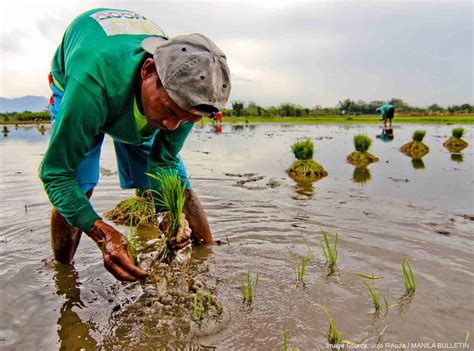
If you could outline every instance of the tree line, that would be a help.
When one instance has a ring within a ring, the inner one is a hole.
[[[241,101],[232,101],[232,108],[223,110],[223,115],[234,116],[268,116],[298,117],[343,115],[364,115],[377,114],[376,109],[384,104],[389,103],[393,105],[397,113],[410,115],[445,114],[469,114],[474,113],[474,105],[466,104],[444,107],[435,103],[426,107],[411,106],[399,98],[393,98],[387,101],[376,101],[366,102],[362,100],[356,100],[346,99],[338,102],[337,106],[333,107],[323,107],[318,105],[314,107],[310,108],[291,103],[283,103],[278,106],[263,107],[258,105],[254,102],[250,102],[246,105]]]
[[[387,101],[376,101],[366,102],[362,100],[356,100],[347,99],[339,101],[335,107],[323,107],[318,105],[310,108],[291,103],[282,103],[277,106],[261,107],[254,102],[250,102],[246,105],[243,101],[233,101],[230,109],[223,109],[223,116],[251,116],[274,117],[278,116],[287,117],[333,116],[342,115],[366,115],[377,114],[376,108],[381,106],[387,103],[391,103],[395,108],[397,113],[409,115],[433,115],[456,114],[474,114],[474,105],[466,103],[461,105],[453,105],[445,107],[435,103],[426,107],[422,107],[412,106],[398,98],[393,98]],[[50,121],[51,117],[49,111],[45,110],[40,112],[33,112],[32,111],[0,113],[0,121],[7,123],[10,122],[45,122]]]

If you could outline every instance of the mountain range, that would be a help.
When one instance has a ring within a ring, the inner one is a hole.
[[[11,112],[21,112],[25,111],[38,112],[45,110],[48,106],[49,102],[49,99],[41,96],[30,96],[32,95],[15,98],[6,98],[0,97],[0,113]]]

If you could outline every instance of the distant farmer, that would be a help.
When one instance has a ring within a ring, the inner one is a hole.
[[[224,106],[230,94],[230,75],[225,55],[211,40],[200,34],[181,35],[168,40],[163,31],[148,18],[128,10],[94,9],[80,15],[68,27],[52,61],[51,73],[49,77],[52,94],[51,108],[53,129],[49,145],[39,169],[39,175],[50,200],[54,207],[51,219],[51,242],[55,259],[66,264],[71,263],[83,231],[96,242],[103,252],[104,265],[117,279],[132,281],[146,277],[147,273],[134,265],[128,252],[126,239],[95,212],[89,200],[99,178],[99,163],[101,147],[105,133],[113,137],[119,171],[120,186],[125,189],[135,188],[143,191],[149,189],[160,191],[160,182],[150,178],[145,173],[168,172],[179,175],[183,183],[188,179],[179,153],[195,122],[204,117],[214,117]],[[199,244],[212,244],[213,240],[205,213],[196,195],[187,183],[185,211],[192,233],[185,236],[180,243],[170,242],[174,249],[182,248],[192,242]],[[164,210],[157,206],[157,212]]]
[[[389,127],[392,127],[392,118],[393,120],[395,110],[393,105],[391,104],[386,104],[382,106],[376,109],[377,110],[375,111],[380,113],[384,122],[384,127],[387,127],[387,120],[389,123]]]

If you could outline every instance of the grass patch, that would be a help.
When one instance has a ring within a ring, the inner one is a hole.
[[[413,295],[416,290],[416,280],[414,275],[413,270],[407,258],[405,258],[402,262],[402,266],[403,280],[405,287],[405,296],[409,296]]]
[[[415,131],[412,136],[412,139],[413,141],[422,142],[424,138],[426,135],[426,130],[415,130]]]
[[[250,270],[248,270],[245,276],[241,281],[241,287],[243,299],[243,302],[250,305],[252,302],[255,296],[255,292],[258,284],[259,278],[259,274],[257,273],[254,281],[251,280],[250,274]]]
[[[301,160],[310,160],[313,158],[314,152],[314,145],[311,139],[306,139],[304,140],[298,141],[294,143],[291,147],[292,152],[293,152],[296,159]]]
[[[336,232],[334,244],[332,248],[328,237],[328,233],[324,231],[322,231],[323,236],[323,240],[320,242],[322,250],[327,262],[328,267],[330,272],[329,274],[333,274],[335,272],[335,268],[337,261],[338,253],[337,249],[338,239],[339,238],[337,233]]]
[[[372,143],[372,139],[368,136],[364,134],[358,134],[354,136],[354,144],[356,151],[358,151],[362,153],[364,153],[368,151]]]

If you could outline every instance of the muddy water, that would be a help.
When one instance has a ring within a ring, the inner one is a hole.
[[[329,323],[319,304],[326,306],[335,318],[336,325],[350,341],[370,345],[380,339],[384,350],[397,343],[424,342],[462,343],[468,333],[473,334],[473,202],[473,134],[469,126],[465,138],[471,145],[460,155],[451,155],[441,144],[450,136],[451,126],[401,126],[395,128],[395,140],[385,143],[374,137],[381,131],[375,126],[313,126],[279,125],[237,126],[224,125],[221,135],[214,133],[211,126],[196,127],[182,154],[193,184],[205,207],[216,239],[222,240],[224,244],[211,249],[195,249],[186,269],[193,279],[207,287],[223,310],[204,316],[202,322],[193,321],[192,301],[183,301],[179,293],[168,298],[159,295],[160,286],[118,283],[103,269],[99,252],[88,238],[84,237],[78,250],[74,268],[52,264],[49,243],[49,203],[36,176],[38,164],[47,145],[50,130],[9,127],[10,133],[0,141],[1,172],[0,183],[2,201],[0,205],[0,350],[107,349],[141,349],[214,347],[220,350],[273,350],[283,346],[280,335],[286,329],[290,345],[305,350],[327,350],[322,331],[327,331]],[[293,162],[289,144],[299,137],[312,137],[316,148],[315,158],[330,174],[314,184],[296,184],[283,171]],[[112,144],[107,139],[102,156],[103,177],[93,197],[93,203],[99,214],[108,210],[133,193],[119,190]],[[374,138],[371,152],[381,160],[363,171],[345,163],[345,157],[353,151],[352,136],[363,131]],[[337,272],[328,278],[320,246],[321,229],[340,236]],[[427,129],[425,141],[431,152],[420,161],[413,161],[397,149],[410,140],[414,129]],[[353,272],[383,276],[373,283],[375,290],[395,306],[376,315],[367,289]],[[412,262],[417,280],[417,290],[413,298],[396,305],[404,292],[400,263],[405,256]],[[252,276],[258,272],[260,279],[252,306],[243,306],[240,286],[242,278],[249,268]],[[295,284],[295,258],[307,254],[304,237],[315,256],[307,268],[304,286]],[[185,289],[186,282],[177,281],[176,290]]]

